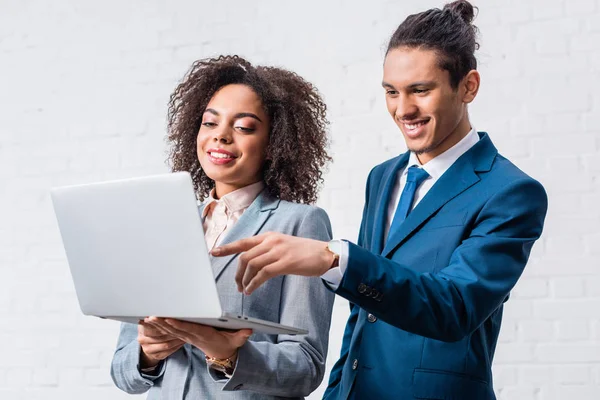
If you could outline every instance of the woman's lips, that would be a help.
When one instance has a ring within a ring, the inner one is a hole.
[[[208,158],[211,162],[217,165],[222,165],[227,164],[235,160],[237,157],[232,153],[223,149],[209,149],[207,152]]]

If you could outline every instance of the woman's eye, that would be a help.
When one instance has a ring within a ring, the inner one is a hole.
[[[252,132],[256,129],[253,128],[249,128],[240,126],[236,127],[243,132],[247,133]]]
[[[216,125],[216,123],[210,122],[204,122],[203,121],[202,126],[211,127],[217,126]]]

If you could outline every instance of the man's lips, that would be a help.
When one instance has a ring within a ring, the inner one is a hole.
[[[419,120],[407,122],[401,121],[398,122],[405,128],[403,130],[405,134],[412,138],[415,138],[419,136],[424,132],[424,128],[430,120],[429,119]]]
[[[210,149],[206,152],[210,161],[218,165],[222,165],[231,162],[237,158],[234,154],[226,150],[217,148],[212,148],[214,149]]]

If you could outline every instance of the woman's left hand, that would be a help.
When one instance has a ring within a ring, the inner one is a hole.
[[[244,345],[252,333],[251,329],[244,329],[236,331],[230,331],[218,330],[212,327],[204,325],[169,318],[149,317],[143,321],[154,326],[166,334],[173,336],[194,346],[204,352],[207,356],[219,359],[224,359],[236,357],[238,349]]]

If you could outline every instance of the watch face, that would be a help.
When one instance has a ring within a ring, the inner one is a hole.
[[[341,253],[341,241],[337,240],[333,240],[328,242],[328,246],[329,250],[339,256]]]

